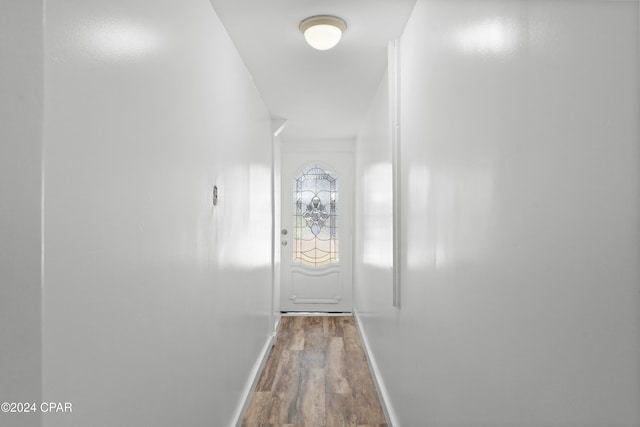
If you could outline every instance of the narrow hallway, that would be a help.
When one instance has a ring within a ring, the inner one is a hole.
[[[276,343],[269,356],[253,394],[242,425],[246,427],[268,426],[360,426],[387,426],[356,326],[354,318],[350,316],[284,316],[281,320]]]
[[[640,427],[640,0],[108,0],[1,0],[0,17],[0,427],[238,427],[242,426],[545,427]],[[282,311],[352,313],[354,318],[283,317],[278,344],[274,341]],[[312,21],[334,34],[332,49],[320,50],[310,43]],[[73,411],[45,411],[53,403]]]

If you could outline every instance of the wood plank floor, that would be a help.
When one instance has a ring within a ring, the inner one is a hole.
[[[281,320],[276,343],[269,356],[260,377],[243,421],[242,427],[304,426],[309,427],[387,427],[386,422],[367,363],[354,318],[350,316],[284,316]]]

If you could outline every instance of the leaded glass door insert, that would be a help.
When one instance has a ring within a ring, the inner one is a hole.
[[[293,180],[294,221],[293,256],[293,262],[312,267],[317,267],[339,262],[338,234],[338,221],[339,193],[338,180],[331,171],[317,164],[312,164],[304,168]]]

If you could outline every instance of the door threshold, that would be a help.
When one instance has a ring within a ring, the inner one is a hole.
[[[327,317],[336,316],[353,316],[352,312],[313,312],[305,311],[307,312],[299,311],[280,311],[281,316],[288,316],[292,317],[297,316],[323,316]]]

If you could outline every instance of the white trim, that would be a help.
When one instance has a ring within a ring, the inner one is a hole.
[[[353,139],[327,140],[307,141],[282,141],[282,153],[294,153],[337,152],[342,152],[355,153],[355,138]]]
[[[262,350],[260,355],[251,371],[249,378],[242,392],[240,401],[233,415],[231,426],[240,427],[252,398],[253,392],[257,384],[260,375],[270,353],[272,347],[275,343],[275,332],[269,336]]]
[[[390,124],[390,136],[392,152],[392,175],[393,199],[393,307],[401,308],[401,275],[400,268],[402,239],[401,216],[402,218],[401,205],[402,176],[401,163],[401,92],[400,38],[390,41],[388,48],[388,80]]]
[[[398,420],[392,405],[390,404],[389,393],[380,374],[380,372],[374,357],[370,350],[366,335],[361,325],[362,325],[359,314],[355,308],[353,314],[356,321],[357,328],[362,342],[364,351],[376,388],[377,393],[386,419],[389,427],[400,427]]]
[[[271,120],[273,137],[276,137],[280,135],[287,125],[288,124],[288,120],[279,118],[280,119],[273,119]]]

